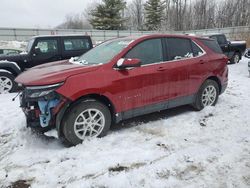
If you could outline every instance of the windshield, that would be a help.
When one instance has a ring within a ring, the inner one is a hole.
[[[27,46],[26,47],[26,52],[30,52],[31,49],[35,39],[30,39],[28,42]]]
[[[101,64],[105,64],[107,63],[120,52],[130,44],[130,43],[134,41],[131,39],[115,39],[117,40],[113,40],[105,42],[104,43],[97,46],[91,50],[79,57],[76,61],[82,64],[86,65]]]

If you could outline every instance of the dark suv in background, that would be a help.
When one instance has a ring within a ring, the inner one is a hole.
[[[20,99],[22,108],[27,118],[27,125],[32,128],[45,131],[51,128],[57,128],[59,136],[66,142],[72,145],[80,143],[87,138],[92,137],[100,137],[106,135],[110,127],[111,123],[115,123],[130,118],[137,116],[183,105],[190,104],[199,111],[207,106],[215,105],[219,96],[226,89],[228,80],[228,70],[227,65],[228,59],[222,52],[216,41],[212,39],[178,35],[147,35],[149,36],[120,38],[107,41],[97,46],[74,61],[61,61],[35,67],[23,73],[16,78],[16,82],[23,85],[24,90],[21,95]]]
[[[4,55],[0,56],[0,93],[7,92],[15,91],[18,85],[14,81],[15,77],[23,71],[29,68],[46,63],[55,61],[68,59],[72,57],[79,56],[83,54],[92,48],[93,48],[92,42],[90,36],[78,35],[64,35],[60,36],[37,36],[30,39],[28,43],[25,51],[20,54],[8,55],[4,56]]]
[[[213,35],[208,35],[208,37],[216,40],[220,46],[223,52],[229,59],[231,63],[238,63],[241,59],[244,54],[244,53],[246,49],[246,42],[244,41],[231,41],[227,40],[226,36],[223,34],[211,34]]]

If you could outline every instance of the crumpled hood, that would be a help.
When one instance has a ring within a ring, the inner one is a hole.
[[[65,81],[67,77],[74,75],[82,73],[84,73],[96,70],[101,66],[84,66],[80,64],[71,63],[67,60],[65,61],[59,61],[51,63],[48,63],[34,67],[24,72],[18,76],[15,80],[16,82],[26,86],[42,85],[46,85],[53,84]]]

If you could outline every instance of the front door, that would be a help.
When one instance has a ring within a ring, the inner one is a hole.
[[[32,58],[30,65],[31,67],[45,63],[61,60],[61,50],[59,46],[59,39],[57,38],[41,38],[36,41],[31,52]]]
[[[123,58],[135,58],[140,59],[142,64],[141,67],[135,68],[128,70],[117,71],[118,77],[118,82],[122,88],[122,92],[118,95],[120,98],[120,103],[123,110],[127,111],[137,109],[140,111],[134,111],[129,115],[134,116],[139,115],[143,110],[143,113],[154,111],[154,109],[160,108],[157,103],[165,91],[166,94],[168,89],[163,87],[167,77],[162,76],[162,72],[158,70],[164,58],[163,56],[162,39],[158,38],[146,40],[138,44],[131,49]],[[164,106],[163,102],[161,105]]]

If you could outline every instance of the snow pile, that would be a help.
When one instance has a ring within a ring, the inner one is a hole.
[[[0,41],[0,48],[5,48],[16,49],[25,50],[27,43],[28,42],[12,41]]]
[[[200,112],[195,112],[191,107],[186,106],[144,116],[127,121],[113,127],[106,137],[99,139],[93,139],[75,147],[69,148],[62,146],[58,140],[47,137],[35,136],[30,130],[25,127],[25,118],[19,107],[18,100],[12,103],[11,99],[15,94],[0,95],[0,186],[4,187],[19,182],[23,182],[34,187],[115,187],[208,187],[250,187],[250,88],[250,78],[248,77],[247,60],[243,59],[239,64],[229,65],[230,73],[230,80],[228,88],[224,94],[220,96],[217,107],[209,107]]]

